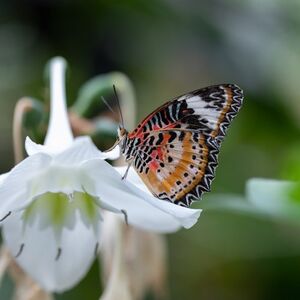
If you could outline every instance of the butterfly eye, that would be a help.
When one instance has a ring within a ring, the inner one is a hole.
[[[118,134],[119,138],[120,138],[126,135],[127,132],[123,127],[119,126],[118,129]]]

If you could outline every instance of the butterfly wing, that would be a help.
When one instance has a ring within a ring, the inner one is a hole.
[[[143,120],[135,130],[128,134],[125,156],[133,158],[134,166],[144,182],[156,197],[164,200],[168,200],[180,205],[188,206],[195,200],[199,199],[203,193],[209,191],[211,183],[214,178],[217,165],[217,157],[221,142],[231,121],[240,109],[243,98],[241,89],[232,84],[224,84],[200,89],[181,96],[163,105]]]
[[[225,136],[226,130],[232,120],[238,112],[241,106],[243,98],[242,90],[237,86],[233,84],[222,84],[208,87],[196,90],[178,97],[166,103],[157,109],[143,120],[134,131],[129,134],[129,138],[137,137],[146,132],[150,132],[176,128],[177,129],[193,131],[197,131],[210,135],[215,138],[221,139]]]

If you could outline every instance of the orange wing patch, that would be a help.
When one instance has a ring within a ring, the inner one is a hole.
[[[165,133],[165,137],[161,144],[154,148],[152,153],[156,154],[152,156],[153,159],[147,164],[149,168],[148,172],[140,172],[140,175],[143,181],[154,195],[162,199],[164,197],[176,203],[196,187],[201,181],[205,174],[208,161],[209,150],[206,144],[204,136],[190,132],[183,132],[177,131],[177,137],[172,143],[168,143],[170,135]],[[155,164],[156,169],[151,166]],[[158,152],[161,155],[156,155]]]
[[[217,127],[213,132],[212,130],[211,136],[215,138],[218,135],[220,128],[221,123],[223,122],[227,114],[231,108],[231,107],[233,100],[233,94],[232,89],[231,89],[227,87],[223,89],[225,90],[226,103],[223,108],[217,121]]]

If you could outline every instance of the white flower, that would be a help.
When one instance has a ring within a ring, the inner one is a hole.
[[[126,180],[120,179],[126,170],[122,167],[114,169],[105,159],[114,159],[120,155],[120,151],[117,146],[113,152],[103,153],[96,148],[89,137],[81,137],[74,139],[68,121],[65,97],[64,79],[65,61],[61,58],[56,58],[51,61],[50,68],[50,83],[51,101],[50,122],[44,145],[37,145],[27,137],[25,147],[29,156],[15,167],[7,174],[0,176],[0,218],[3,223],[3,236],[5,242],[23,269],[45,289],[49,291],[63,291],[73,286],[84,276],[93,260],[98,249],[101,236],[101,210],[105,209],[118,214],[125,221],[139,228],[159,232],[172,232],[182,227],[189,228],[195,224],[202,210],[185,208],[157,199],[149,192],[133,169],[131,169]]]

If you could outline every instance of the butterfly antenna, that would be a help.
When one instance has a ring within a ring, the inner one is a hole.
[[[116,113],[105,99],[102,95],[101,98],[101,99],[103,102],[107,107],[113,114],[117,114]]]
[[[118,104],[119,111],[121,122],[122,128],[124,128],[124,121],[121,108],[119,99],[115,85],[113,85],[113,87],[115,95],[117,102],[117,106]]]

